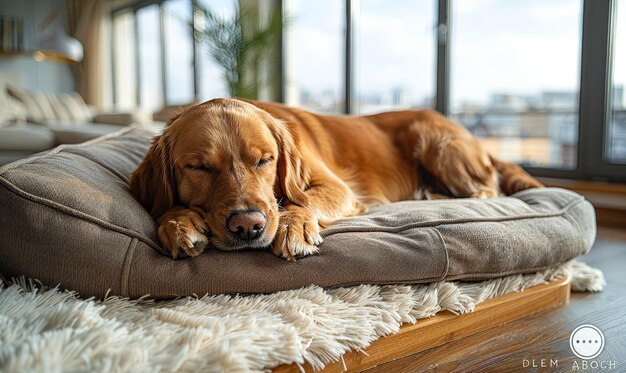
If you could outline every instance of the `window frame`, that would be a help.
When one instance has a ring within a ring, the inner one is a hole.
[[[615,31],[615,16],[616,2],[612,0],[583,0],[582,26],[580,64],[579,111],[578,141],[577,150],[577,164],[575,169],[569,170],[554,168],[526,167],[527,171],[535,176],[594,180],[598,181],[621,182],[626,182],[626,164],[611,164],[605,159],[608,134],[611,117],[612,83],[613,50]]]
[[[567,169],[536,167],[525,167],[533,176],[620,182],[626,182],[626,164],[612,164],[606,158],[606,147],[608,143],[608,134],[611,117],[613,50],[615,38],[615,20],[616,0],[581,0],[582,5],[579,92],[577,162],[575,169]],[[451,20],[451,0],[431,0],[436,2],[436,50],[435,109],[445,115],[450,113],[450,62],[453,57],[450,50]],[[356,93],[354,36],[358,21],[358,9],[360,0],[343,0],[345,5],[344,58],[344,114],[354,114]],[[162,82],[164,103],[168,105],[166,70],[166,52],[164,45],[164,23],[163,4],[166,0],[144,0],[112,10],[111,20],[118,14],[131,11],[135,17],[137,9],[157,3],[160,7],[161,21],[160,30],[162,63]],[[279,70],[280,90],[277,98],[284,102],[286,81],[284,77],[286,60],[284,44],[284,37],[281,36]],[[197,40],[192,32],[194,63],[193,81],[194,97],[197,101],[199,82]],[[136,73],[137,93],[137,105],[141,103],[140,82],[140,74]],[[284,14],[285,0],[277,0],[276,4]],[[113,36],[111,59],[115,62],[115,46]],[[134,45],[138,44],[135,20]],[[116,72],[113,64],[113,84],[115,85]],[[115,89],[113,86],[113,99],[116,104]],[[140,68],[137,60],[136,72]]]
[[[577,161],[575,169],[568,169],[537,167],[525,167],[533,176],[618,182],[626,182],[626,165],[609,163],[605,158],[609,126],[611,115],[610,106],[612,91],[612,65],[615,22],[615,0],[581,0],[582,5],[579,94]],[[435,109],[445,115],[450,113],[450,62],[453,57],[450,50],[451,20],[451,0],[432,0],[437,2],[436,7],[437,16],[436,35],[436,66]],[[360,0],[344,0],[345,4],[344,63],[345,114],[354,114],[355,82],[354,76],[355,66],[353,42],[355,24],[358,22],[356,11]],[[283,52],[281,64],[285,65],[285,56]]]
[[[590,117],[586,127],[589,144],[587,148],[587,170],[610,181],[613,180],[626,181],[626,164],[612,164],[607,159],[608,136],[612,118],[614,50],[615,39],[617,0],[586,0],[589,6],[588,16],[594,21],[590,23],[596,29],[590,29],[587,36],[589,48],[597,48],[590,51],[587,55],[583,54],[583,59],[587,56],[590,65],[587,78],[586,100]],[[602,126],[600,131],[594,130],[594,122]],[[601,92],[601,94],[591,95],[593,91]],[[595,35],[597,40],[592,39]]]
[[[116,16],[120,16],[127,13],[133,13],[133,33],[132,37],[136,45],[137,38],[136,25],[136,11],[130,7],[125,7],[114,10],[111,13],[110,35],[111,51],[110,60],[112,76],[112,100],[114,107],[117,103],[119,98],[117,96],[117,77],[116,60],[117,56],[116,49],[116,42],[114,21]],[[139,79],[136,75],[135,83],[137,86],[137,91],[139,91]],[[135,98],[135,105],[139,106],[138,96],[138,92]],[[135,57],[138,55],[138,48],[134,48],[137,49],[135,53]],[[137,75],[136,65],[134,69],[134,74]]]
[[[135,51],[135,82],[137,89],[135,103],[137,107],[141,107],[141,83],[138,41],[138,34],[137,11],[142,8],[155,4],[159,6],[159,16],[160,20],[159,29],[159,40],[161,59],[161,82],[164,106],[172,105],[169,103],[167,77],[167,54],[165,40],[165,14],[163,9],[164,5],[168,0],[141,0],[112,10],[110,16],[112,21],[118,15],[131,12],[134,18],[134,28],[132,37],[136,46]],[[192,82],[193,92],[193,100],[197,102],[199,95],[198,88],[199,84],[198,59],[197,42],[195,32],[191,32],[193,46],[192,50],[193,66]],[[117,105],[118,100],[115,89],[116,79],[115,62],[116,54],[113,21],[110,28],[112,75],[113,81],[112,97],[114,106]],[[191,5],[191,19],[195,24],[194,9]],[[188,2],[192,5],[192,0]]]

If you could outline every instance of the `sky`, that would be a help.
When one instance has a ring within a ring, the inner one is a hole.
[[[505,1],[491,0],[457,0],[452,2],[453,18],[452,71],[451,79],[453,104],[464,101],[485,102],[491,93],[513,93],[527,95],[532,95],[544,90],[560,90],[573,91],[577,89],[579,78],[579,60],[582,8],[581,0],[509,0]]]
[[[374,93],[383,90],[388,91],[397,86],[406,86],[418,96],[431,95],[434,90],[434,34],[435,10],[432,1],[410,0],[360,0],[360,8],[356,9],[358,19],[355,39],[357,90],[362,94]],[[344,9],[343,2],[334,0],[288,0],[287,5],[293,17],[293,26],[289,34],[288,53],[292,76],[299,86],[312,91],[319,91],[330,88],[342,92],[344,47],[343,41],[344,25]]]
[[[436,9],[433,1],[398,0],[393,1],[375,0],[361,1],[358,17],[356,53],[357,63],[357,88],[361,95],[395,87],[404,87],[415,97],[434,96],[435,80],[435,43]]]
[[[162,92],[161,69],[160,34],[158,28],[160,21],[159,5],[154,4],[141,9],[137,12],[138,34],[138,39],[142,41],[139,45],[139,64],[143,67],[139,70],[141,82],[142,107],[146,109],[155,111],[160,109],[163,104]]]

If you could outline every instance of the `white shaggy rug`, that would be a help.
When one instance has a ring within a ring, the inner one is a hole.
[[[187,297],[171,301],[157,302],[145,299],[134,301],[118,297],[108,297],[104,300],[80,299],[77,293],[42,288],[24,279],[0,286],[0,372],[53,371],[107,372],[112,371],[145,372],[168,371],[210,371],[221,372],[260,371],[282,364],[308,362],[316,369],[340,360],[343,354],[351,350],[362,350],[379,337],[398,332],[401,325],[432,316],[443,309],[458,313],[471,312],[478,303],[491,298],[539,284],[564,274],[571,275],[574,291],[600,291],[605,284],[602,272],[583,263],[572,261],[560,267],[529,275],[516,275],[480,282],[443,282],[411,286],[379,286],[365,285],[327,290],[314,286],[267,295]]]

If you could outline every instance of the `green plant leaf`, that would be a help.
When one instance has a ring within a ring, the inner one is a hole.
[[[222,73],[230,95],[247,98],[256,99],[260,89],[270,84],[271,79],[260,72],[263,68],[273,72],[278,58],[276,51],[284,25],[281,11],[273,11],[265,22],[260,22],[259,15],[255,5],[242,7],[238,6],[234,16],[229,18],[220,16],[196,0],[193,4],[195,17],[203,17],[205,27],[194,29],[196,40],[206,47],[209,57],[222,68]]]

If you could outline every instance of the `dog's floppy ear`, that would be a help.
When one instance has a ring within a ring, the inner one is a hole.
[[[278,146],[277,172],[278,184],[281,194],[293,203],[304,207],[307,203],[308,199],[304,191],[310,180],[309,176],[302,158],[301,154],[296,147],[294,139],[284,122],[271,118],[269,121],[269,127],[273,134]]]
[[[168,127],[174,122],[182,115],[185,110],[183,107],[180,107],[169,113],[169,116],[166,127],[167,126]]]
[[[154,139],[152,146],[137,169],[132,174],[129,182],[131,191],[138,200],[149,212],[153,219],[157,220],[161,216],[168,210],[174,206],[176,195],[173,171],[173,165],[170,158],[170,152],[171,146],[169,138],[166,134],[162,134]]]

